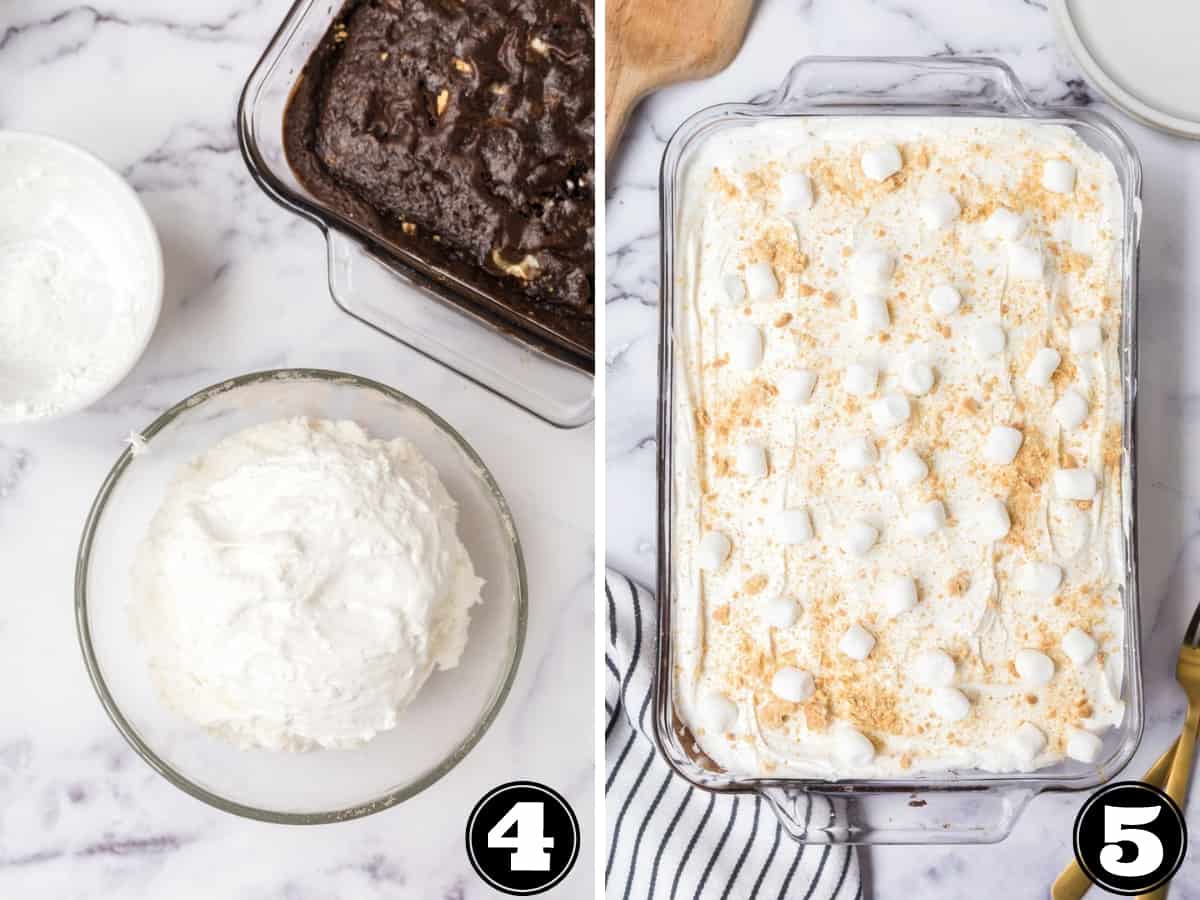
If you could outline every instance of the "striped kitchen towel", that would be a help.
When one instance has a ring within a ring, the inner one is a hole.
[[[863,888],[856,850],[843,846],[798,844],[788,837],[761,797],[718,795],[690,787],[658,757],[651,732],[651,703],[657,620],[654,596],[626,577],[610,570],[606,578],[608,633],[606,657],[606,806],[608,834],[606,889],[608,900],[725,900],[862,900]],[[832,821],[832,808],[824,798],[810,798],[807,810],[811,823]]]

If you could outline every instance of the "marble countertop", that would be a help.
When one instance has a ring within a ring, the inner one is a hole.
[[[0,128],[48,132],[83,145],[123,172],[142,197],[160,233],[166,260],[165,308],[149,351],[125,383],[93,409],[56,423],[0,429],[0,896],[14,898],[289,898],[478,898],[495,895],[471,870],[462,842],[467,815],[483,792],[505,781],[532,776],[564,792],[584,824],[584,843],[577,867],[553,896],[592,896],[593,739],[593,426],[569,432],[551,429],[338,311],[327,293],[325,247],[318,230],[274,205],[251,180],[238,150],[233,119],[241,86],[291,0],[234,0],[165,4],[141,0],[114,0],[87,6],[40,0],[0,5]],[[130,750],[104,714],[85,673],[75,634],[73,607],[74,558],[85,513],[127,434],[197,388],[238,373],[283,365],[344,369],[386,382],[429,404],[462,432],[490,466],[514,510],[530,571],[529,637],[515,686],[496,723],[464,761],[432,789],[397,808],[358,821],[316,828],[265,825],[221,813],[169,786]],[[553,467],[553,482],[532,476]]]
[[[1170,743],[1182,722],[1185,701],[1173,678],[1174,662],[1185,622],[1200,599],[1200,435],[1200,360],[1192,350],[1200,339],[1200,256],[1191,252],[1200,231],[1200,144],[1158,134],[1103,104],[1056,41],[1050,16],[1041,0],[764,0],[756,9],[744,47],[730,68],[713,79],[664,89],[636,110],[619,154],[609,167],[607,210],[607,557],[610,564],[651,585],[655,568],[655,402],[658,307],[658,167],[665,143],[676,127],[694,111],[717,102],[747,100],[777,86],[793,61],[810,54],[995,56],[1007,61],[1039,103],[1093,105],[1112,117],[1130,136],[1141,156],[1145,175],[1140,288],[1139,510],[1147,722],[1143,743],[1124,776],[1137,778]],[[863,855],[866,882],[879,897],[977,897],[980,884],[1003,885],[1009,897],[1045,896],[1053,878],[1070,857],[1070,829],[1082,796],[1045,794],[1032,802],[1005,843],[980,847],[872,848]],[[1200,898],[1200,854],[1194,846],[1173,884],[1172,899]],[[1200,822],[1200,788],[1194,787],[1187,811],[1191,823]]]

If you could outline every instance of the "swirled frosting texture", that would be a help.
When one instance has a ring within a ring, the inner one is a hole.
[[[470,607],[479,602],[481,584],[457,532],[458,509],[429,461],[406,439],[373,440],[355,423],[296,418],[263,424],[232,434],[179,472],[151,523],[134,565],[131,619],[162,697],[179,713],[238,745],[278,750],[355,747],[391,728],[434,670],[455,668],[466,644]]]
[[[675,689],[678,711],[704,753],[729,770],[756,775],[893,776],[950,769],[1031,770],[1062,760],[1076,731],[1101,732],[1121,720],[1124,561],[1123,386],[1120,360],[1122,196],[1112,164],[1064,127],[985,119],[793,119],[726,128],[704,139],[686,163],[677,207],[672,551]],[[806,699],[778,695],[772,680],[784,668],[812,675],[813,691]],[[728,556],[702,551],[712,533],[727,538]]]

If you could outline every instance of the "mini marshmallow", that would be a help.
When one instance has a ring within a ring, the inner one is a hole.
[[[1009,532],[1011,528],[1011,519],[1006,505],[997,498],[989,498],[984,501],[979,514],[979,528],[981,536],[988,541],[997,541],[1003,539]]]
[[[1063,569],[1054,563],[1036,562],[1026,565],[1022,573],[1021,584],[1024,590],[1037,596],[1048,597],[1053,595],[1060,587],[1063,579]]]
[[[983,322],[977,326],[972,336],[973,345],[977,353],[982,356],[994,356],[1003,352],[1006,345],[1006,335],[1004,330],[999,324],[992,322]]]
[[[924,224],[931,230],[941,230],[961,214],[961,207],[954,195],[947,191],[937,191],[927,196],[920,204],[919,211]]]
[[[916,583],[911,577],[901,576],[891,580],[883,585],[877,595],[877,599],[890,617],[896,617],[910,610],[916,606],[918,598]]]
[[[738,715],[738,708],[736,704],[724,695],[716,693],[710,693],[700,698],[700,717],[706,728],[714,733],[724,733],[733,729],[737,723]]]
[[[809,402],[817,379],[816,373],[807,369],[794,369],[783,374],[779,382],[780,395],[784,402],[796,406],[804,405]]]
[[[1036,758],[1045,748],[1047,744],[1047,738],[1039,728],[1031,723],[1027,722],[1021,724],[1009,738],[1009,746],[1013,754],[1026,769],[1030,768]]]
[[[1095,474],[1086,469],[1077,468],[1073,469],[1059,469],[1054,474],[1054,483],[1057,496],[1067,500],[1090,500],[1094,498],[1098,489],[1098,483]]]
[[[901,385],[907,391],[916,396],[924,396],[932,389],[935,378],[933,370],[928,364],[913,361],[904,366],[900,374]]]
[[[751,301],[758,302],[772,300],[778,295],[779,287],[773,270],[770,264],[764,261],[760,261],[747,266],[745,272],[746,287]]]
[[[774,674],[771,684],[771,691],[781,699],[795,703],[801,703],[809,699],[815,691],[814,679],[810,673],[793,667],[782,667]]]
[[[872,762],[875,756],[875,748],[871,740],[857,730],[849,726],[838,729],[835,737],[834,754],[840,766],[845,767],[860,767],[868,765]]]
[[[865,176],[874,181],[882,182],[900,170],[903,164],[899,149],[895,145],[887,144],[863,153],[861,160],[861,167]]]
[[[734,332],[730,357],[734,367],[742,371],[751,371],[761,363],[763,356],[763,338],[761,332],[755,325],[747,323],[740,323]]]
[[[960,292],[950,284],[941,284],[934,287],[930,292],[927,299],[931,309],[938,317],[945,317],[955,312],[961,304],[962,300]]]
[[[1062,650],[1073,663],[1078,666],[1084,665],[1094,657],[1098,649],[1098,642],[1091,636],[1078,627],[1072,627],[1064,636],[1061,642]]]
[[[865,660],[870,654],[876,642],[874,636],[860,625],[856,623],[847,630],[839,642],[839,650],[845,655],[857,661]]]
[[[1010,241],[1016,240],[1024,231],[1027,223],[1023,217],[1004,207],[999,207],[991,214],[984,224],[984,232],[986,236]]]
[[[749,443],[739,446],[735,452],[735,467],[740,474],[752,478],[763,478],[768,474],[768,468],[766,450],[760,445]]]
[[[720,568],[731,553],[731,540],[721,532],[707,532],[702,538],[699,545],[697,556],[699,567],[705,571],[714,571]]]
[[[849,554],[856,557],[865,556],[875,544],[878,538],[878,530],[869,523],[858,520],[851,523],[842,537],[842,549]]]
[[[1099,350],[1102,345],[1102,333],[1100,325],[1093,320],[1076,325],[1069,330],[1069,341],[1072,351],[1076,353],[1091,353]]]
[[[727,273],[723,279],[724,294],[727,305],[739,305],[744,303],[747,295],[745,285],[741,276],[735,273]]]
[[[763,621],[769,626],[781,629],[790,628],[797,621],[799,614],[798,604],[793,599],[782,597],[773,597],[764,603],[760,615]]]
[[[946,517],[944,506],[940,500],[933,500],[916,508],[909,516],[909,530],[916,537],[922,538],[927,537],[939,530],[945,525]]]
[[[857,251],[854,255],[852,264],[855,275],[859,281],[868,286],[877,287],[884,284],[891,278],[895,265],[895,260],[890,254],[883,250],[876,248],[866,248]]]
[[[1081,426],[1087,418],[1088,412],[1088,402],[1082,394],[1074,389],[1067,389],[1053,407],[1053,413],[1062,428],[1066,430],[1072,430]]]
[[[872,403],[870,412],[875,423],[879,428],[885,429],[898,427],[907,421],[911,415],[911,406],[907,397],[902,394],[892,393]]]
[[[1066,753],[1071,758],[1084,763],[1094,763],[1099,757],[1103,747],[1101,738],[1089,732],[1079,729],[1073,729],[1067,741]]]
[[[1007,426],[995,426],[990,431],[985,441],[982,452],[985,461],[993,465],[1000,466],[1007,465],[1013,462],[1023,442],[1023,434],[1020,430]]]
[[[856,314],[858,322],[869,334],[874,334],[885,330],[890,324],[890,316],[886,301],[882,296],[871,294],[866,294],[858,297],[856,301]]]
[[[891,468],[893,477],[899,486],[906,488],[912,487],[921,482],[928,474],[929,470],[927,465],[917,452],[910,448],[906,448],[898,453],[892,460]]]
[[[1008,270],[1010,278],[1020,281],[1039,280],[1043,278],[1045,269],[1045,260],[1040,248],[1021,243],[1010,245],[1008,255]]]
[[[811,182],[807,175],[799,173],[788,173],[780,178],[780,187],[782,203],[785,209],[792,212],[808,210],[813,204],[813,195]]]
[[[804,543],[812,539],[813,531],[809,512],[806,508],[784,509],[778,516],[777,522],[780,542],[786,545],[794,545]]]
[[[1027,379],[1035,385],[1044,387],[1049,385],[1052,376],[1057,369],[1061,361],[1061,354],[1053,348],[1043,347],[1036,352],[1026,372]]]
[[[838,456],[839,464],[844,468],[851,471],[862,471],[875,463],[878,458],[878,453],[874,444],[868,439],[864,437],[857,437],[849,440],[839,449]]]
[[[1055,193],[1068,194],[1074,191],[1076,173],[1074,165],[1062,159],[1052,159],[1046,161],[1043,165],[1041,184],[1047,190]]]
[[[940,650],[921,651],[913,660],[912,674],[917,683],[923,686],[932,688],[952,685],[956,672],[956,665],[952,657]]]
[[[1055,670],[1054,662],[1045,654],[1039,651],[1031,649],[1022,649],[1015,654],[1013,662],[1019,677],[1026,686],[1033,687],[1042,687],[1049,683],[1053,677]]]
[[[952,687],[939,687],[934,690],[931,697],[931,705],[935,714],[944,721],[952,723],[960,721],[969,715],[971,707],[970,701],[962,692]]]
[[[878,377],[878,370],[875,366],[855,363],[848,366],[845,371],[843,378],[843,386],[847,393],[857,396],[865,396],[873,393],[876,389]]]

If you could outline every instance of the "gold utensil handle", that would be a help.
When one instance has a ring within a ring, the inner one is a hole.
[[[1052,900],[1080,900],[1091,886],[1091,882],[1075,860],[1072,860],[1053,883],[1050,891]],[[1142,778],[1143,782],[1159,787],[1165,785],[1179,742],[1178,738],[1158,759]]]
[[[1181,809],[1185,808],[1188,782],[1191,772],[1198,730],[1200,726],[1200,702],[1192,701],[1189,706],[1182,732],[1177,743],[1177,748],[1166,780],[1165,791]],[[1149,893],[1138,896],[1144,900],[1166,900],[1169,885],[1164,885]]]

